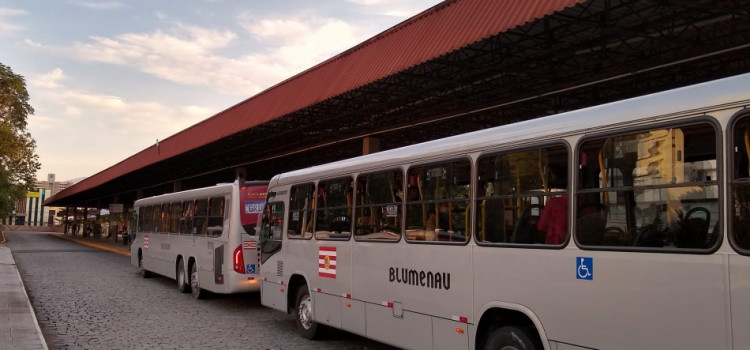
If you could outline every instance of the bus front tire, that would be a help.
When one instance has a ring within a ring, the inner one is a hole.
[[[483,350],[497,350],[501,349],[506,350],[538,350],[543,348],[530,329],[523,327],[519,327],[506,326],[497,329],[491,332],[484,346]]]
[[[190,285],[192,296],[196,299],[201,299],[205,297],[205,292],[200,288],[200,284],[197,269],[196,263],[191,264]]]
[[[293,315],[295,319],[297,328],[302,336],[307,339],[316,339],[318,324],[313,319],[313,309],[312,300],[307,285],[303,285],[298,288],[296,298],[295,306],[293,310]]]
[[[182,293],[186,293],[190,291],[190,287],[187,281],[185,268],[184,266],[184,262],[181,258],[178,262],[177,271],[177,280],[178,290]]]
[[[139,251],[138,259],[139,275],[143,278],[147,278],[151,277],[151,273],[143,267],[143,258],[141,253]]]

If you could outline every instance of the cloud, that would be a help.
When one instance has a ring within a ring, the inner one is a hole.
[[[35,76],[31,82],[30,80],[30,84],[46,88],[57,88],[62,86],[58,83],[66,78],[61,68],[55,68],[52,72]]]
[[[213,111],[203,107],[193,105],[181,107],[181,111],[185,114],[190,116],[194,119],[204,119],[210,116]]]
[[[15,34],[24,30],[24,27],[10,22],[10,18],[25,15],[28,13],[23,10],[14,9],[10,8],[6,8],[0,7],[0,37],[10,37],[15,35]]]
[[[102,2],[92,1],[71,1],[70,3],[74,5],[94,10],[108,10],[121,8],[128,7],[124,4],[119,2],[113,1],[106,1]]]
[[[350,2],[359,5],[369,7],[368,12],[373,12],[380,15],[403,18],[410,17],[441,1],[439,0],[422,0],[414,1],[392,0],[347,0]]]
[[[29,121],[32,126],[66,125],[66,128],[72,128],[94,132],[102,132],[131,135],[138,138],[150,139],[156,137],[165,138],[196,123],[211,113],[208,109],[198,106],[173,107],[150,101],[129,101],[119,96],[95,93],[69,87],[63,84],[66,79],[65,74],[59,67],[50,72],[35,76],[29,80],[29,84],[35,95],[46,102],[46,110],[40,118],[34,117]],[[52,110],[58,112],[53,115]]]
[[[266,48],[261,51],[233,57],[222,56],[222,51],[237,45],[238,34],[227,30],[212,29],[176,23],[169,31],[159,30],[148,33],[128,33],[110,37],[92,36],[88,42],[78,42],[66,50],[78,61],[91,61],[131,67],[165,80],[193,86],[204,86],[226,94],[245,97],[255,94],[356,44],[367,37],[354,26],[341,20],[306,16],[279,18],[265,18],[257,19],[248,14],[238,16],[239,24],[254,38]]]
[[[181,106],[172,106],[150,100],[129,100],[120,96],[93,92],[66,85],[66,81],[77,82],[75,77],[67,78],[63,70],[57,68],[47,73],[34,76],[27,79],[29,92],[32,97],[36,114],[29,117],[29,130],[37,142],[37,149],[42,165],[38,177],[48,172],[58,173],[62,179],[91,175],[133,154],[135,150],[143,149],[153,144],[155,139],[164,139],[196,123],[212,113],[207,108],[195,105]]]
[[[90,37],[91,41],[84,43],[75,43],[69,52],[78,60],[99,62],[131,67],[166,80],[192,86],[204,86],[229,94],[244,96],[260,91],[269,77],[267,73],[253,67],[254,61],[252,57],[230,58],[221,56],[218,52],[232,44],[237,38],[236,34],[231,32],[178,24],[169,33],[159,30],[149,33],[131,33],[110,37]]]
[[[24,39],[24,43],[25,43],[30,46],[36,48],[43,48],[44,46],[40,43],[34,42],[33,40],[29,39]]]
[[[249,12],[239,16],[239,23],[252,36],[269,48],[264,53],[265,58],[284,68],[291,73],[295,73],[310,67],[351,47],[366,39],[366,35],[355,26],[340,19],[318,17],[313,15],[302,15],[294,17],[256,19]]]

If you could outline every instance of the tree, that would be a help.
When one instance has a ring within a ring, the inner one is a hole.
[[[27,116],[33,114],[33,109],[29,103],[29,97],[24,78],[16,74],[7,66],[0,64],[0,218],[4,217],[14,209],[15,202],[25,197],[25,192],[31,189],[36,177],[36,172],[40,167],[38,157],[35,153],[36,142],[27,130]]]

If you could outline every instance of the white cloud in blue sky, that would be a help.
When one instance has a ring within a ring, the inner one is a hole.
[[[116,1],[76,0],[0,0],[0,62],[25,77],[35,112],[29,119],[29,128],[36,141],[42,164],[38,177],[42,180],[49,173],[56,173],[59,180],[90,176],[148,147],[158,139],[166,138],[324,60],[333,56],[436,4],[439,0],[358,0],[280,1],[216,0],[168,1],[144,0]]]

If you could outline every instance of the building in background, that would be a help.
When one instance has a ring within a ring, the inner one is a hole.
[[[55,226],[56,214],[60,208],[43,206],[44,201],[55,194],[74,184],[74,182],[70,181],[59,182],[55,181],[55,174],[48,174],[47,181],[36,181],[34,185],[34,190],[27,192],[26,198],[17,202],[15,211],[11,212],[9,221],[11,225],[44,226]]]
[[[75,183],[70,181],[60,182],[55,182],[55,174],[48,174],[47,181],[36,181],[34,187],[36,190],[43,189],[47,190],[48,197],[53,195],[61,191],[74,184]]]

